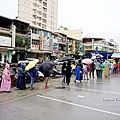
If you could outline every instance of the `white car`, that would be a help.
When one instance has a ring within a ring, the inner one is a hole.
[[[29,62],[34,60],[35,59],[37,58],[27,58],[24,60],[20,60],[18,61],[18,65],[22,64],[20,63],[28,64]]]

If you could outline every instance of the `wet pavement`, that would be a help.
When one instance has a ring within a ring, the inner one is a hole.
[[[25,90],[18,90],[14,87],[12,87],[11,93],[6,93],[4,92],[0,93],[0,120],[120,120],[120,74],[114,74],[108,78],[104,78],[104,77],[99,79],[95,78],[87,81],[82,81],[82,83],[81,84],[78,80],[75,84],[72,76],[70,86],[66,86],[61,84],[62,78],[58,76],[58,77],[53,78],[51,77],[49,81],[49,89],[44,89],[44,82],[37,82],[34,84],[35,88],[33,91],[30,91],[29,88]],[[29,84],[27,84],[27,87],[29,87]]]

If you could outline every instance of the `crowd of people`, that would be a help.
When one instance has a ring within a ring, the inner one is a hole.
[[[95,63],[94,61],[90,64],[86,64],[81,62],[81,60],[80,59],[77,63],[75,62],[68,61],[63,63],[61,71],[62,71],[62,84],[67,84],[65,85],[69,86],[71,77],[73,74],[74,78],[74,82],[78,81],[82,82],[82,80],[88,80],[92,78],[95,78],[95,72],[98,79],[103,77],[103,72],[105,77],[110,77],[112,73],[117,73],[118,69],[120,72],[120,68],[118,67],[120,63],[119,61],[118,65],[115,60],[108,61],[108,60],[103,61],[97,60]],[[9,92],[11,91],[11,84],[10,69],[10,65],[8,61],[7,60],[5,67],[5,69],[3,70],[1,86],[0,91],[4,91]],[[16,88],[20,90],[24,90],[26,89],[25,74],[25,64],[22,64],[22,62],[18,71],[17,81]],[[30,87],[29,85],[30,90],[32,90],[34,89],[33,84],[35,80],[35,78],[38,74],[38,72],[35,66],[29,69],[30,79]],[[45,89],[49,88],[48,83],[48,82],[50,75],[50,70],[44,72],[45,82]],[[42,58],[40,57],[39,59],[39,63],[42,64],[43,62]],[[40,70],[41,72],[43,71],[41,70]]]
[[[95,61],[93,60],[94,61],[90,64],[81,63],[81,60],[79,60],[78,63],[72,62],[68,62],[67,65],[65,61],[63,64],[62,69],[62,76],[63,76],[62,80],[62,84],[64,84],[69,85],[71,76],[73,73],[74,79],[75,84],[76,82],[76,80],[82,82],[82,80],[88,80],[92,78],[93,78],[94,80],[95,76],[97,76],[97,78],[102,78],[103,76],[106,77],[111,77],[111,74],[116,73],[117,73],[118,69],[118,64],[120,63],[116,64],[118,63],[114,60],[109,61],[109,60],[102,61],[100,60]],[[69,67],[69,71],[68,69]],[[95,74],[96,72],[96,75]]]
[[[0,89],[1,93],[2,91],[6,92],[5,91],[9,93],[10,91],[11,93],[11,82],[10,69],[10,65],[8,61],[7,61],[4,69],[2,75],[2,77]],[[26,65],[22,63],[21,63],[19,68],[18,70],[18,74],[17,78],[16,87],[18,90],[25,90],[26,88],[25,71],[26,73],[25,69]],[[33,67],[28,70],[30,77],[30,87],[29,85],[30,90],[33,90],[34,89],[33,85],[35,80],[35,77],[38,76],[38,70],[37,70],[38,68],[34,66],[35,67]],[[45,82],[45,89],[49,88],[48,86],[48,82],[50,74],[50,70],[44,72]],[[39,60],[39,64],[42,64],[43,62],[42,57],[40,57]],[[40,70],[41,72],[43,71],[41,70]]]

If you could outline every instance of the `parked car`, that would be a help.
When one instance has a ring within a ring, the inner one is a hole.
[[[32,61],[37,58],[27,58],[23,60],[19,60],[18,62],[18,66],[22,63],[27,64],[31,61]]]

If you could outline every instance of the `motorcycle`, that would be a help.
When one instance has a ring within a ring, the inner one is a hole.
[[[16,85],[17,84],[17,80],[18,72],[16,68],[14,67],[13,69],[12,67],[13,73],[10,74],[11,79],[11,83],[12,85]]]

